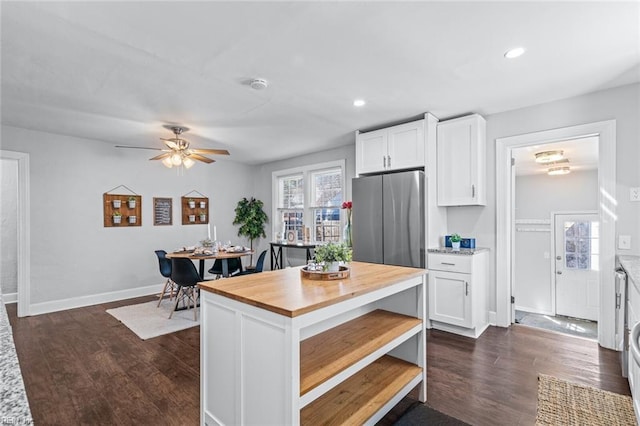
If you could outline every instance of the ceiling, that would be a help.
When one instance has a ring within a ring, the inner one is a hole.
[[[1,2],[1,114],[2,124],[80,137],[114,145],[162,147],[158,138],[172,136],[162,125],[179,123],[192,129],[184,136],[199,148],[223,148],[232,152],[228,160],[257,164],[354,143],[354,131],[396,123],[429,111],[441,119],[477,112],[486,115],[640,81],[640,3],[634,2],[247,2]],[[513,61],[502,57],[507,48],[525,46],[525,55]],[[255,77],[267,79],[270,87],[259,92],[250,88],[247,81]],[[364,98],[368,104],[360,108],[353,107],[354,98]],[[147,158],[149,151],[127,150],[131,154]]]
[[[512,151],[512,156],[515,160],[516,175],[543,175],[547,173],[547,169],[552,165],[543,165],[535,162],[535,154],[539,152],[559,150],[563,151],[564,159],[570,160],[567,164],[563,163],[558,165],[569,166],[572,172],[588,170],[593,170],[598,168],[598,137],[596,136],[582,138],[563,141],[540,145],[519,148]]]

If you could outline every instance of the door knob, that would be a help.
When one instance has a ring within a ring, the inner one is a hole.
[[[558,271],[556,272],[558,275],[562,275],[562,271]]]
[[[561,260],[562,259],[561,256],[556,256],[556,260]]]

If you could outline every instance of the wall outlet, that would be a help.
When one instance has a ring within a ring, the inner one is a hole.
[[[619,249],[626,250],[630,250],[631,248],[631,236],[629,235],[619,235],[618,248]]]
[[[634,187],[630,188],[630,201],[633,202],[640,202],[640,187]]]

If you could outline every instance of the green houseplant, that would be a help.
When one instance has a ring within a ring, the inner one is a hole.
[[[250,247],[253,252],[253,241],[258,238],[266,236],[264,229],[265,225],[268,221],[268,215],[262,210],[263,202],[252,197],[248,200],[246,197],[239,201],[235,210],[236,215],[233,224],[236,225],[240,225],[238,232],[238,236],[246,236],[250,241]],[[253,264],[253,256],[251,254],[250,263]]]
[[[452,244],[452,249],[457,250],[461,249],[460,248],[460,243],[461,239],[462,239],[460,235],[456,233],[455,233],[450,236],[450,240]]]
[[[343,262],[347,263],[351,261],[352,257],[352,249],[344,243],[335,243],[329,242],[328,244],[322,245],[315,248],[315,259],[317,263],[324,262],[323,270],[337,270],[338,266],[338,262]]]

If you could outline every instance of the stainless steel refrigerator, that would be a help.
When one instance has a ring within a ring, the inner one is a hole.
[[[425,268],[425,239],[424,172],[420,171],[403,172],[354,178],[352,182],[352,231],[353,259],[357,261]]]

